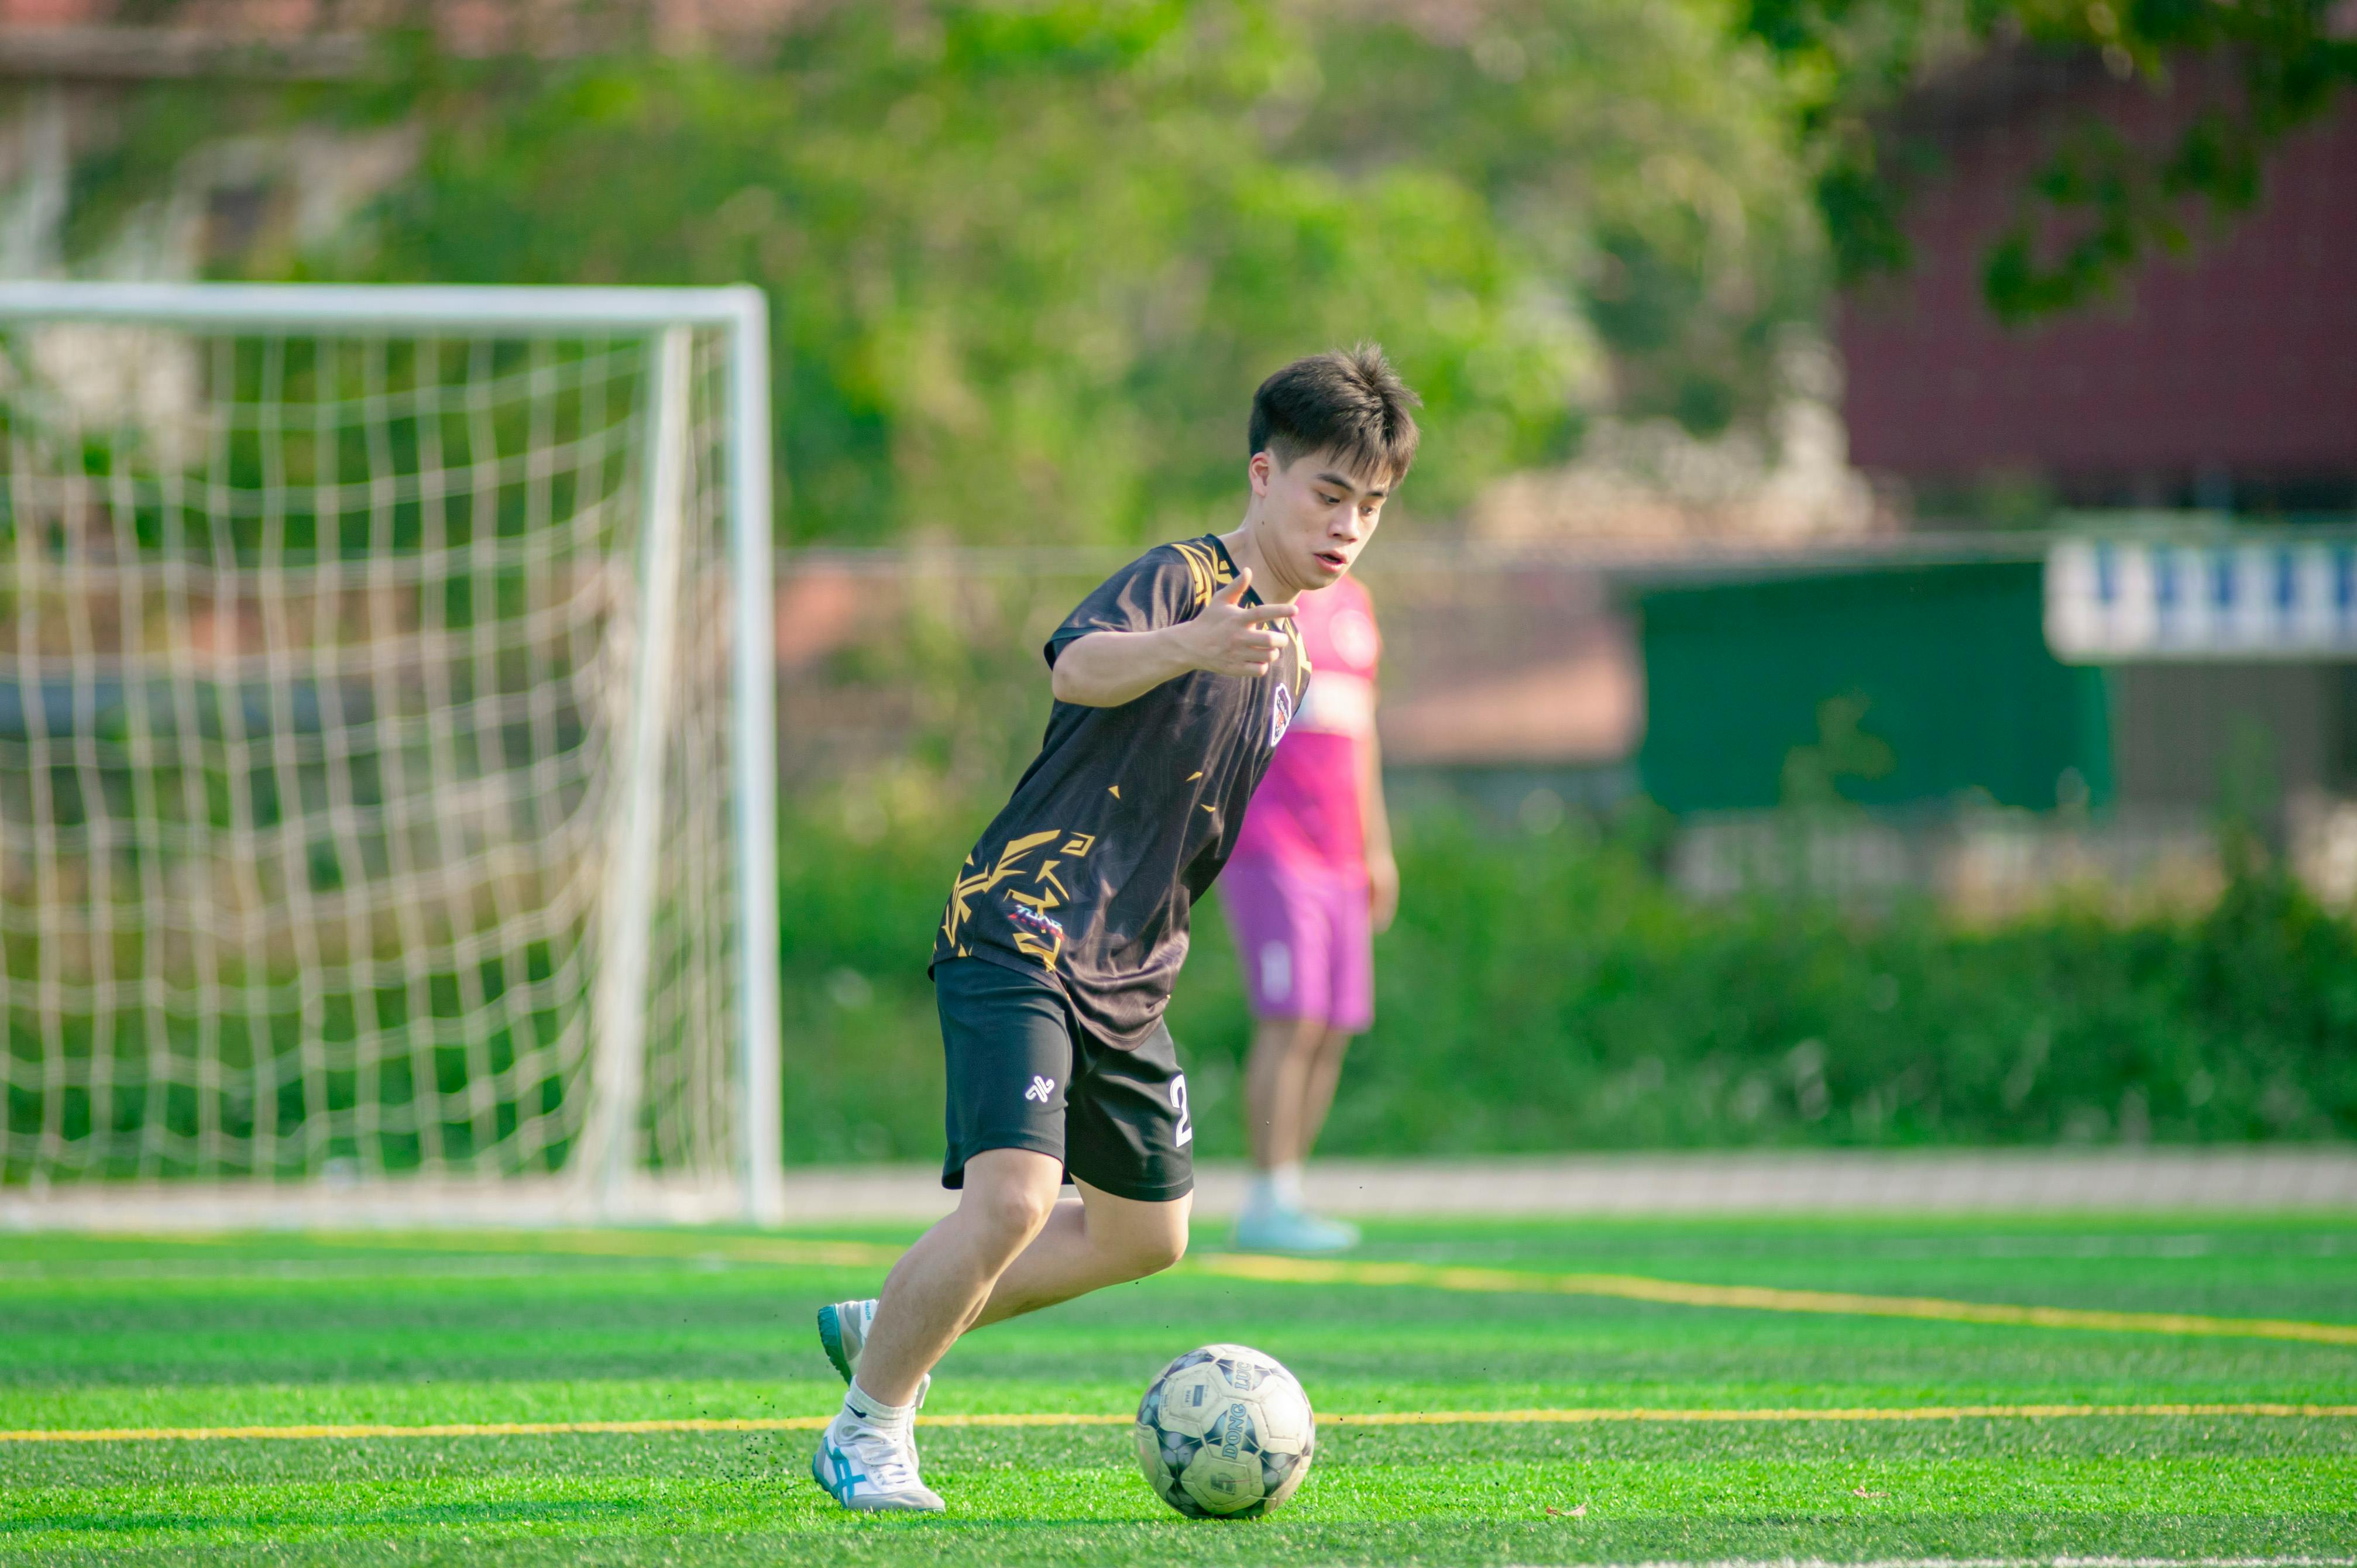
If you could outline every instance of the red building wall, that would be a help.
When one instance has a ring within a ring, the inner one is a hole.
[[[1909,276],[1869,287],[1842,305],[1838,330],[1848,374],[1846,409],[1855,462],[1924,490],[1967,487],[1995,474],[2036,476],[2078,504],[2235,504],[2325,510],[2357,506],[2357,98],[2345,97],[2326,120],[2294,135],[2267,165],[2263,205],[2185,258],[2158,257],[2143,266],[2127,298],[2025,328],[2001,328],[1982,300],[1983,258],[2061,130],[2091,109],[2138,141],[2165,142],[2188,111],[2138,84],[2050,81],[2047,87],[1968,106],[1942,131],[1949,166],[1909,210],[1917,260]]]

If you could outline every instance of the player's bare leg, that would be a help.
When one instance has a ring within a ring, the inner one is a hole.
[[[839,1505],[856,1511],[939,1512],[944,1504],[920,1479],[913,1428],[919,1391],[931,1366],[976,1318],[998,1278],[1049,1222],[1060,1185],[1060,1162],[1029,1150],[985,1150],[967,1162],[959,1208],[927,1231],[893,1269],[873,1316],[866,1320],[844,1407],[823,1434],[812,1465],[813,1477]]]
[[[1276,1018],[1263,1021],[1257,1028],[1245,1078],[1248,1133],[1256,1176],[1254,1188],[1236,1228],[1235,1244],[1246,1250],[1315,1252],[1344,1250],[1357,1241],[1355,1229],[1308,1214],[1301,1192],[1302,1164],[1332,1101],[1342,1054],[1350,1037],[1311,1019]]]
[[[1355,1035],[1338,1029],[1325,1030],[1307,1071],[1294,1146],[1297,1159],[1306,1160],[1313,1150],[1334,1101],[1341,1065]]]
[[[1153,1202],[1123,1197],[1075,1180],[1080,1197],[1058,1202],[1047,1224],[999,1277],[974,1326],[996,1323],[1103,1288],[1143,1278],[1173,1266],[1185,1254],[1192,1196]]]
[[[998,1277],[972,1327],[996,1323],[1100,1289],[1142,1278],[1174,1265],[1185,1252],[1192,1196],[1160,1202],[1128,1199],[1076,1181],[1081,1197],[1059,1201],[1029,1244]],[[878,1302],[853,1301],[835,1304],[826,1311],[837,1315],[832,1326],[822,1314],[822,1337],[834,1332],[828,1353],[847,1380],[860,1374]],[[914,1398],[920,1403],[927,1378],[920,1378]]]
[[[1304,1018],[1282,1017],[1263,1020],[1256,1027],[1246,1069],[1245,1084],[1248,1143],[1254,1168],[1265,1175],[1299,1161],[1304,1152],[1299,1144],[1304,1108],[1309,1087],[1310,1072],[1326,1031],[1322,1022]]]
[[[1051,1221],[1062,1179],[1060,1161],[1030,1150],[995,1149],[982,1152],[967,1161],[958,1208],[931,1228],[901,1258],[888,1275],[864,1346],[857,1374],[859,1386],[881,1402],[897,1406],[913,1402],[920,1380],[980,1316],[1000,1278]]]

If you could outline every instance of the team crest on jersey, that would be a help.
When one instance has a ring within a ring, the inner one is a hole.
[[[1271,746],[1280,743],[1293,720],[1294,700],[1290,687],[1282,679],[1275,683],[1272,719]]]

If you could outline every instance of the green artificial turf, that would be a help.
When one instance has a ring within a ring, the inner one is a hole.
[[[1121,1425],[920,1429],[928,1477],[951,1506],[943,1520],[868,1520],[839,1514],[806,1476],[813,1434],[791,1431],[0,1444],[0,1561],[945,1563],[1512,1563],[1805,1558],[2357,1558],[2357,1418],[2201,1414],[1857,1423],[1327,1425],[1306,1487],[1281,1516],[1253,1523],[1182,1521],[1149,1494]],[[786,1264],[744,1234],[142,1239],[0,1237],[0,1430],[770,1418],[824,1414],[840,1394],[809,1326],[820,1303],[874,1291],[880,1266]],[[1244,1282],[1192,1266],[972,1337],[942,1367],[928,1412],[1125,1412],[1166,1359],[1203,1341],[1243,1340],[1286,1361],[1325,1414],[1592,1408],[1745,1409],[2258,1402],[2357,1406],[2357,1345],[1710,1308],[1532,1292]],[[1359,1257],[2135,1312],[2357,1323],[2357,1217],[1604,1220],[1378,1225]],[[830,1232],[882,1244],[906,1232]]]

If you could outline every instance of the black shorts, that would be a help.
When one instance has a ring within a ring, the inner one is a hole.
[[[961,1188],[965,1162],[985,1149],[1028,1149],[1061,1160],[1067,1176],[1123,1197],[1150,1202],[1173,1200],[1192,1190],[1191,1140],[1186,1086],[1169,1032],[1160,1025],[1136,1050],[1117,1049],[1092,1037],[1080,1024],[1060,989],[1049,980],[975,957],[936,964],[933,973],[943,1035],[947,1076],[945,1187]]]

